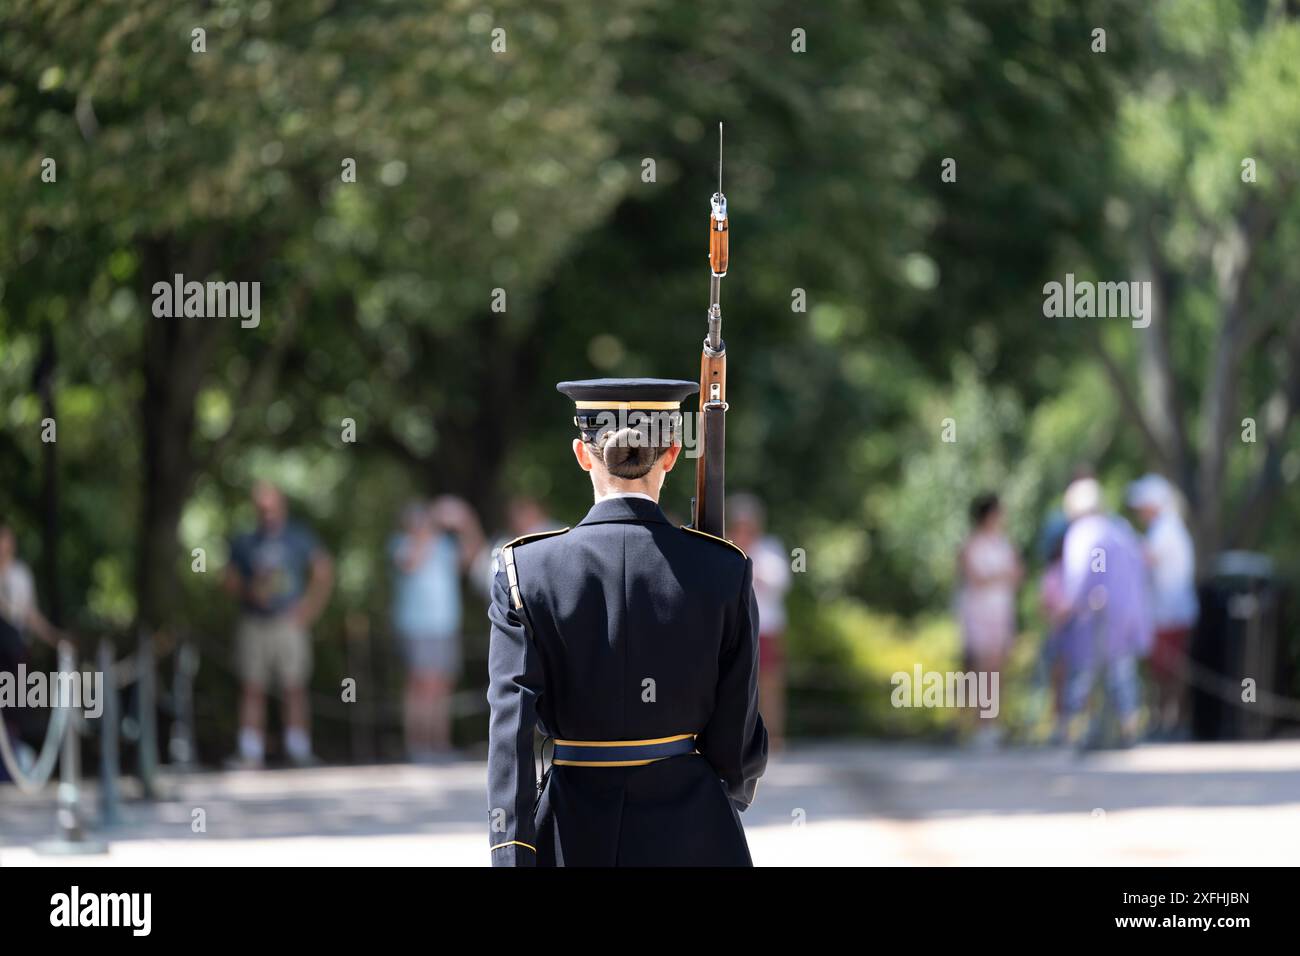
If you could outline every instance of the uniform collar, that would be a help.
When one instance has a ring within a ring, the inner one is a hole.
[[[641,497],[622,496],[605,498],[595,503],[587,515],[579,524],[584,525],[611,522],[650,522],[671,524],[656,502]]]

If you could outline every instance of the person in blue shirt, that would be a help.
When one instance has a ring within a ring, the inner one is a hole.
[[[421,763],[451,750],[451,697],[460,668],[461,604],[461,576],[483,547],[483,536],[476,516],[464,500],[444,495],[431,504],[417,502],[407,506],[403,515],[402,530],[389,544],[395,573],[393,623],[408,672],[404,696],[404,724],[409,758]]]

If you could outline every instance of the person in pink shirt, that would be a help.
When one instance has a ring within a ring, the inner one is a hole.
[[[730,496],[727,504],[728,532],[734,544],[749,555],[753,563],[753,586],[758,607],[760,635],[759,693],[760,707],[769,735],[769,748],[775,752],[784,746],[786,681],[784,638],[786,623],[785,596],[791,586],[792,574],[789,554],[776,538],[765,534],[765,511],[759,499],[746,493]]]

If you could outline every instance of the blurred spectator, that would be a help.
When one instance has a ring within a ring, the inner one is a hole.
[[[407,506],[403,515],[401,532],[394,537],[390,549],[396,573],[393,620],[407,670],[403,712],[408,757],[423,762],[451,749],[451,695],[461,665],[460,637],[462,616],[460,585],[460,571],[468,569],[483,547],[483,535],[473,510],[459,498],[444,495],[429,505],[418,501]]]
[[[1146,530],[1145,557],[1150,573],[1149,581],[1155,638],[1150,660],[1150,668],[1157,694],[1154,732],[1157,737],[1173,738],[1180,733],[1185,711],[1186,665],[1189,636],[1195,625],[1199,611],[1195,583],[1195,551],[1193,542],[1180,513],[1177,493],[1171,484],[1160,475],[1150,474],[1130,485],[1127,502],[1135,511]]]
[[[1063,554],[1065,537],[1069,524],[1063,513],[1057,512],[1049,520],[1043,532],[1042,542],[1046,563],[1040,582],[1039,594],[1040,608],[1047,625],[1047,637],[1044,643],[1043,656],[1052,690],[1054,723],[1053,742],[1063,742],[1067,736],[1066,690],[1087,660],[1087,634],[1071,616],[1065,589]]]
[[[40,611],[37,603],[33,576],[28,566],[17,557],[15,536],[8,524],[0,524],[0,670],[14,671],[18,661],[27,659],[28,634],[52,646],[56,644],[60,635]]]
[[[250,493],[257,517],[257,529],[232,539],[225,587],[241,603],[237,638],[238,667],[242,684],[240,710],[239,764],[249,767],[260,767],[264,760],[265,695],[268,684],[277,679],[284,693],[284,743],[287,756],[296,766],[315,763],[311,748],[307,687],[313,662],[309,629],[327,604],[333,581],[333,562],[309,528],[288,518],[287,504],[281,491],[270,482],[258,481]]]
[[[537,498],[526,495],[517,495],[510,498],[506,508],[507,532],[493,540],[490,548],[483,548],[476,559],[472,573],[473,582],[483,596],[490,597],[495,574],[492,568],[492,563],[501,547],[520,536],[559,529],[564,527],[549,515]]]
[[[0,523],[0,671],[17,675],[18,666],[29,658],[29,635],[53,646],[61,635],[40,612],[37,603],[33,576],[28,566],[17,557],[15,536],[8,524]],[[7,710],[3,716],[20,764],[29,766],[34,761],[34,751],[21,740],[22,733],[18,717],[20,710]],[[0,780],[8,779],[4,767],[0,764]]]
[[[1099,674],[1104,681],[1110,705],[1119,722],[1122,744],[1129,745],[1136,739],[1138,708],[1137,660],[1149,651],[1152,637],[1141,542],[1127,521],[1103,511],[1101,488],[1095,478],[1083,477],[1072,482],[1064,495],[1064,510],[1071,523],[1065,537],[1063,559],[1066,619],[1077,624],[1086,636],[1086,663],[1074,675],[1066,692],[1067,717],[1070,723],[1069,742],[1095,746],[1101,738],[1103,711],[1097,711],[1085,738],[1080,727]]]
[[[557,529],[558,524],[549,516],[538,499],[525,495],[512,496],[507,505],[507,520],[512,536],[518,536]]]
[[[734,543],[748,554],[753,563],[753,586],[759,611],[760,645],[759,680],[760,710],[769,735],[769,748],[775,751],[784,747],[786,688],[786,670],[784,635],[787,619],[784,600],[792,579],[789,554],[779,540],[765,534],[765,509],[757,497],[745,493],[730,496],[727,503],[727,529]]]
[[[976,497],[969,508],[972,530],[959,553],[960,594],[958,602],[966,670],[981,673],[999,673],[1003,670],[1015,636],[1016,618],[1015,594],[1023,573],[1019,558],[1003,530],[1003,512],[996,494],[986,493]],[[992,718],[977,718],[983,726],[980,739],[982,743],[995,742],[998,736]]]

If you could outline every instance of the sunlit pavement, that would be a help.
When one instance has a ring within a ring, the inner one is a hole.
[[[1163,745],[1089,755],[1042,749],[991,753],[913,746],[845,744],[800,745],[775,759],[744,819],[755,861],[758,865],[1293,864],[1300,858],[1300,740],[1253,744]],[[105,856],[41,856],[35,846],[54,835],[54,789],[32,798],[0,786],[0,866],[33,865],[485,865],[484,764],[468,760],[436,767],[389,766],[211,773],[166,778],[166,798],[155,803],[127,802],[118,827],[91,831],[110,848]],[[83,795],[93,820],[96,799],[92,788]],[[207,832],[194,832],[196,818],[204,822]]]

